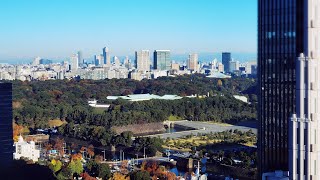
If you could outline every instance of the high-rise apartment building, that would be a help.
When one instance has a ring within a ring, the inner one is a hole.
[[[103,63],[109,65],[111,64],[110,57],[109,48],[105,47],[103,49],[103,54],[102,54],[104,59],[102,60],[104,60]]]
[[[188,63],[187,62],[188,69],[195,71],[199,71],[198,64],[198,54],[194,53],[193,54],[189,54]]]
[[[137,70],[142,71],[150,71],[150,54],[149,50],[142,50],[140,51],[136,51],[135,54],[135,66]]]
[[[170,70],[171,66],[170,50],[155,50],[154,53],[154,69],[159,70]]]
[[[230,71],[230,61],[232,60],[231,57],[231,53],[229,52],[223,52],[222,55],[222,63],[224,66],[224,71],[225,73],[229,73]]]
[[[303,33],[306,29],[304,27],[304,3],[311,0],[278,0],[274,1],[266,0],[258,0],[258,63],[259,105],[258,116],[259,124],[258,133],[259,179],[265,178],[269,171],[270,176],[277,170],[285,171],[284,176],[286,176],[289,169],[289,147],[291,146],[288,141],[289,119],[295,111],[295,101],[296,97],[295,92],[296,74],[295,70],[296,60],[300,53],[304,51],[304,41],[306,40]]]
[[[11,166],[13,158],[13,137],[12,116],[12,84],[10,83],[4,83],[0,82],[0,169],[2,170],[7,168]]]

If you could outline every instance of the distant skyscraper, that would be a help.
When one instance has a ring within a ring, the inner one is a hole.
[[[2,170],[10,166],[11,166],[13,158],[13,132],[12,121],[13,117],[12,112],[12,84],[10,83],[4,83],[0,82],[0,169]]]
[[[33,66],[36,66],[40,64],[41,57],[40,59],[40,57],[36,57],[36,59],[35,57],[32,63]]]
[[[239,70],[240,66],[240,65],[239,61],[235,61],[233,60],[229,62],[229,72],[232,73],[235,71]]]
[[[171,66],[170,51],[171,50],[155,50],[154,53],[154,69],[161,70],[170,70]]]
[[[296,98],[295,87],[297,73],[295,72],[296,60],[300,53],[304,51],[304,36],[303,32],[308,30],[305,26],[303,12],[309,8],[303,3],[311,2],[311,0],[293,0],[289,1],[279,0],[275,1],[265,0],[258,0],[258,87],[259,95],[258,118],[259,122],[258,135],[259,175],[258,179],[262,179],[264,173],[265,176],[272,176],[273,171],[280,170],[288,172],[289,168],[289,164],[299,161],[304,162],[303,156],[298,159],[293,159],[293,162],[289,162],[289,150],[292,144],[288,142],[289,119],[295,111],[295,102]],[[304,151],[310,150],[305,144],[301,144],[299,149],[304,155]],[[307,171],[301,171],[295,174],[307,174]],[[312,26],[317,25],[310,21],[308,25]],[[305,176],[306,179],[316,179],[309,176]],[[299,137],[295,136],[294,138],[304,139],[305,137]],[[274,177],[264,177],[267,179],[274,179]],[[316,10],[309,13],[312,14],[320,10]],[[304,126],[299,131],[304,131]],[[279,176],[279,171],[277,171],[277,176]],[[284,172],[284,177],[288,174]],[[315,165],[313,161],[312,167]]]
[[[83,60],[84,62],[83,56],[81,51],[79,51],[77,52],[78,58],[78,62],[80,67],[82,63],[83,64],[84,64]]]
[[[120,64],[120,59],[116,56],[114,56],[113,61],[113,63],[117,66],[121,65]]]
[[[136,51],[135,54],[135,66],[137,70],[142,71],[150,71],[150,54],[149,50],[142,50],[140,51]]]
[[[189,54],[188,63],[188,69],[192,70],[197,71],[199,70],[198,65],[198,54],[194,53],[195,54]]]
[[[78,70],[79,66],[79,62],[78,55],[77,54],[73,54],[70,59],[71,70],[72,72],[76,72]]]
[[[222,55],[222,63],[224,66],[224,72],[229,73],[230,71],[230,63],[229,63],[231,60],[231,53],[229,52],[223,52]]]
[[[103,63],[109,65],[111,64],[110,57],[109,48],[105,47],[103,49],[103,59],[104,57],[103,61],[104,59]]]

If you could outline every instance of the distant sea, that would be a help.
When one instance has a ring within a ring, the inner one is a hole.
[[[257,61],[257,54],[255,53],[231,53],[232,58],[235,60],[241,62],[239,63],[248,62]],[[210,62],[215,58],[219,61],[221,61],[221,53],[198,53],[199,55],[199,61],[202,62]],[[8,59],[2,58],[0,56],[0,63],[17,64],[26,64],[31,63],[33,59],[32,58],[28,59],[11,59],[13,58]],[[171,57],[172,61],[180,63],[186,62],[189,54],[172,54]],[[51,59],[55,63],[61,62],[66,60],[66,58],[61,58],[63,59]],[[92,62],[94,58],[90,57],[84,59],[88,62]],[[133,62],[135,57],[133,55],[128,55],[132,62]],[[118,56],[121,60],[122,63],[125,56]],[[151,60],[153,59],[153,55],[151,53]],[[49,59],[51,58],[44,57],[45,59]],[[113,56],[112,54],[111,57]]]

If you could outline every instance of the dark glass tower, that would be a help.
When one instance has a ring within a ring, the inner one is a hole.
[[[262,173],[278,170],[289,171],[288,158],[288,123],[291,116],[295,111],[295,62],[300,53],[303,52],[303,0],[258,0],[258,67],[259,89],[259,125],[258,136],[259,164],[259,170],[260,178]]]
[[[224,65],[224,69],[225,73],[226,73],[230,72],[230,68],[231,54],[230,52],[223,52],[222,55],[222,64]]]
[[[0,81],[0,169],[4,169],[10,166],[13,160],[13,136],[12,117],[12,84],[10,83],[1,83]]]

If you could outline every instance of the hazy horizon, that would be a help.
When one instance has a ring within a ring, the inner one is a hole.
[[[85,58],[101,53],[103,47],[109,47],[112,55],[122,56],[133,54],[135,50],[146,49],[169,49],[175,54],[231,51],[232,52],[255,53],[257,48],[257,2],[253,0],[240,1],[236,0],[210,0],[187,1],[169,0],[157,0],[153,1],[143,0],[128,1],[124,0],[106,1],[92,0],[88,1],[80,0],[70,0],[66,1],[60,0],[50,1],[36,0],[30,1],[20,0],[0,1],[0,22],[4,28],[0,28],[0,60],[12,59],[16,60],[29,59],[38,56],[46,58],[59,59],[68,57],[79,50],[83,51]]]

